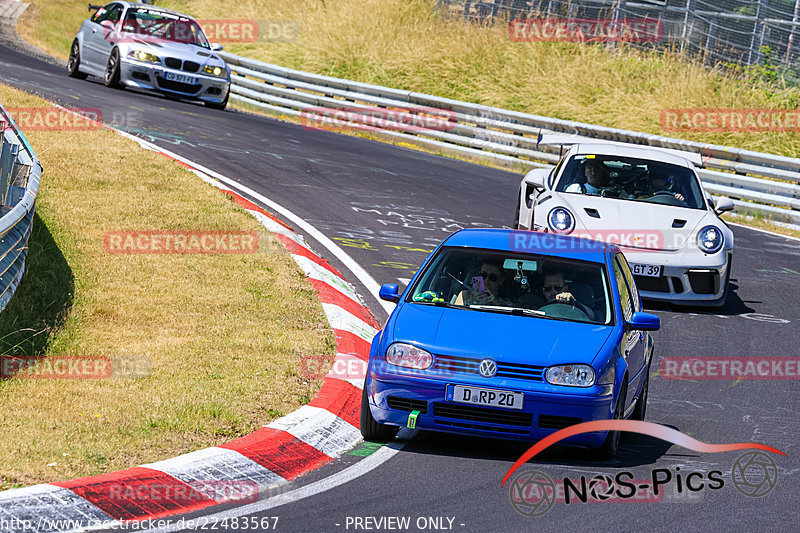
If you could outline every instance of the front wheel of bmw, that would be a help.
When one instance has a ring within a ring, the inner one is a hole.
[[[106,87],[115,88],[120,88],[120,57],[118,48],[114,48],[112,51],[108,61],[104,76],[104,83]]]
[[[360,420],[360,430],[364,439],[368,441],[384,443],[393,439],[399,428],[378,423],[372,415],[369,406],[368,397],[365,383],[365,387],[362,392],[362,396]]]

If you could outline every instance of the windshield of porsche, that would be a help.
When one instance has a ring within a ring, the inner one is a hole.
[[[566,164],[556,187],[556,191],[579,194],[595,195],[626,200],[700,209],[705,209],[702,193],[696,177],[690,168],[663,162],[620,156],[594,155],[575,155]]]
[[[210,48],[208,41],[199,25],[193,20],[189,18],[155,10],[141,8],[137,9],[128,9],[122,28],[123,32],[136,34],[146,38],[196,45],[205,48]]]
[[[607,280],[604,264],[558,258],[540,255],[445,247],[441,249],[418,279],[407,301],[420,304],[465,308],[482,312],[494,312],[526,316],[602,324],[613,323]]]

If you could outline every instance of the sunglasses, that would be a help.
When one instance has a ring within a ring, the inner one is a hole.
[[[564,285],[555,285],[551,286],[543,286],[543,291],[548,292],[554,292],[552,291],[558,292],[562,291],[565,287]]]
[[[495,282],[499,280],[499,276],[495,273],[488,273],[484,271],[482,271],[481,273],[480,271],[480,276],[489,281]]]

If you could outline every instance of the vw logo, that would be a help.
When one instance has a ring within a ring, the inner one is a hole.
[[[485,359],[480,362],[479,369],[479,373],[484,377],[494,377],[497,372],[497,366],[496,362],[490,359]]]

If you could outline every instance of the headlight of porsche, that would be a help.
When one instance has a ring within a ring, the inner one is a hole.
[[[394,343],[388,347],[385,356],[386,361],[390,364],[403,367],[422,370],[429,368],[433,362],[433,356],[427,351],[412,345],[404,343]]]
[[[552,230],[558,233],[567,234],[572,232],[575,226],[575,220],[572,214],[566,208],[560,207],[556,207],[549,212],[548,219],[548,224]]]
[[[203,68],[203,72],[207,74],[220,77],[225,76],[226,72],[225,68],[218,66],[213,66],[207,65]]]
[[[724,237],[720,229],[714,226],[706,226],[701,229],[698,234],[697,241],[698,248],[705,253],[712,254],[718,252],[722,247],[724,243]]]
[[[156,63],[160,63],[160,58],[153,54],[140,50],[136,50],[134,49],[129,52],[128,56],[134,59],[144,62]]]
[[[588,387],[594,385],[595,381],[595,374],[594,370],[591,366],[583,364],[572,364],[568,365],[558,365],[549,367],[545,373],[545,378],[548,383],[555,385],[562,385],[578,387]]]

